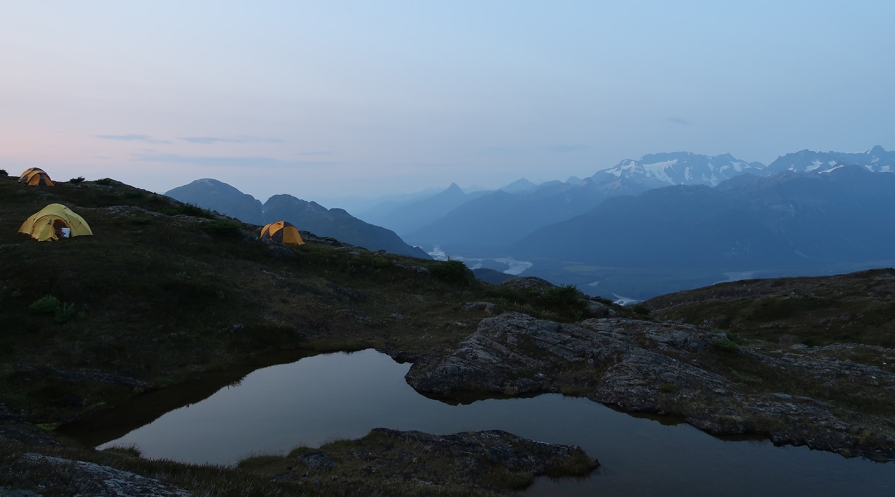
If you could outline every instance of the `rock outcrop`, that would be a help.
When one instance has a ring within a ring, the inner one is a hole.
[[[397,489],[403,494],[413,494],[413,486],[450,489],[462,488],[484,491],[486,495],[506,494],[530,485],[537,476],[585,476],[600,464],[577,446],[561,445],[528,440],[500,430],[462,432],[450,435],[436,435],[415,431],[403,431],[375,428],[364,438],[330,444],[305,452],[294,453],[284,458],[267,457],[254,462],[250,460],[240,465],[253,467],[262,474],[276,473],[274,481],[325,486],[335,494],[357,486],[361,482],[367,485],[374,481],[384,496]]]
[[[401,431],[382,428],[377,428],[371,433],[384,436],[396,443],[431,458],[443,459],[467,468],[473,473],[486,473],[489,465],[500,465],[512,472],[526,472],[533,476],[554,475],[584,474],[599,466],[598,461],[588,456],[581,447],[547,443],[529,440],[501,430],[492,430],[473,432],[461,432],[456,434],[439,436],[417,431]],[[580,466],[578,472],[568,472],[569,467]]]
[[[555,285],[544,279],[530,276],[528,277],[518,277],[504,281],[499,286],[511,289],[523,293],[532,293],[542,295],[545,291],[555,287]]]
[[[857,413],[837,405],[895,402],[895,375],[878,368],[829,357],[818,358],[819,352],[775,354],[742,349],[724,335],[685,325],[625,319],[591,319],[572,325],[540,320],[519,313],[508,313],[482,320],[477,331],[461,343],[460,347],[448,356],[421,356],[406,375],[408,383],[422,393],[439,396],[473,392],[508,396],[554,392],[580,395],[624,411],[677,415],[696,428],[718,435],[757,433],[766,435],[776,444],[807,445],[812,448],[835,451],[847,456],[861,455],[877,460],[895,460],[895,423],[889,418]]]
[[[18,472],[35,471],[51,472],[54,485],[46,482],[48,488],[61,487],[72,493],[65,495],[87,495],[99,497],[118,497],[122,496],[143,497],[189,497],[190,493],[157,480],[107,466],[89,462],[73,460],[33,453],[27,453],[14,463]],[[20,495],[30,495],[20,491]]]

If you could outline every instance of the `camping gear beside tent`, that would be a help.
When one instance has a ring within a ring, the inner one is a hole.
[[[39,168],[30,168],[23,172],[19,179],[19,182],[32,186],[54,186],[54,184],[46,172]]]
[[[50,204],[28,218],[20,228],[19,233],[27,234],[39,241],[53,241],[58,240],[63,228],[69,228],[69,237],[88,235],[93,235],[92,231],[86,221],[67,207],[60,204]]]
[[[274,223],[268,224],[263,227],[260,235],[262,239],[269,239],[286,244],[297,245],[302,245],[305,243],[294,225],[284,221],[279,221]]]

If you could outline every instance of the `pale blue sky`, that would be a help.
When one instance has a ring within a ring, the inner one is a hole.
[[[621,160],[655,152],[684,150],[709,154],[730,152],[743,160],[769,162],[782,154],[803,149],[863,151],[877,144],[895,149],[895,29],[895,1],[685,2],[338,2],[0,2],[0,167],[13,173],[38,164],[60,178],[109,176],[160,192],[204,176],[218,178],[262,199],[279,192],[306,198],[397,193],[450,184],[499,186],[523,176],[536,181],[590,175]]]

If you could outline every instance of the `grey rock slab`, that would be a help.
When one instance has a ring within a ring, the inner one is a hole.
[[[728,351],[715,346],[725,336],[688,325],[617,318],[589,319],[573,325],[536,319],[524,314],[510,312],[481,320],[478,329],[449,354],[421,356],[406,374],[406,381],[420,393],[443,395],[464,392],[485,392],[500,395],[513,395],[558,392],[570,387],[592,400],[630,412],[664,413],[673,412],[683,415],[687,423],[713,434],[765,434],[776,444],[807,445],[812,448],[838,452],[847,456],[862,455],[878,460],[895,460],[895,439],[892,435],[891,420],[852,412],[815,399],[781,393],[755,393],[745,382],[761,382],[746,375],[732,373],[742,383],[735,383],[718,373],[730,369],[718,361],[720,354],[733,354],[797,380],[815,382],[819,385],[848,384],[870,389],[881,398],[895,403],[895,375],[875,366],[816,357],[816,348],[807,349],[812,353],[790,353],[780,358],[748,350]]]
[[[322,470],[329,470],[335,468],[335,463],[325,451],[315,451],[298,456],[297,459],[308,467],[313,469]]]
[[[66,471],[73,475],[85,488],[89,487],[89,495],[100,497],[143,497],[156,496],[187,497],[191,494],[184,490],[163,483],[159,480],[116,469],[111,467],[83,461],[72,460],[33,453],[25,453],[22,458],[33,463],[48,464],[54,466],[61,471]]]
[[[501,430],[491,430],[475,432],[465,432],[449,435],[434,435],[416,431],[400,431],[381,428],[376,428],[371,432],[380,434],[411,447],[423,447],[428,454],[443,454],[447,457],[466,461],[465,465],[475,472],[484,472],[488,464],[499,464],[512,471],[527,471],[536,476],[545,474],[550,468],[576,457],[587,456],[579,446],[553,444],[525,439]],[[588,458],[592,469],[600,464],[594,459]]]
[[[15,489],[9,489],[0,487],[0,497],[42,497],[42,494],[37,493],[29,490]]]

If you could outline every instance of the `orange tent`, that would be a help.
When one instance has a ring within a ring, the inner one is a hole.
[[[25,182],[27,177],[33,172],[37,171],[38,172],[45,172],[40,168],[34,167],[26,169],[26,170],[20,174],[19,181],[20,182],[24,183]]]
[[[39,168],[29,168],[20,175],[19,182],[32,186],[54,186],[54,184],[47,173],[43,170]]]
[[[305,243],[301,237],[297,229],[290,223],[283,221],[267,224],[262,228],[260,237],[263,239],[269,239],[286,244],[295,245],[302,245]]]

